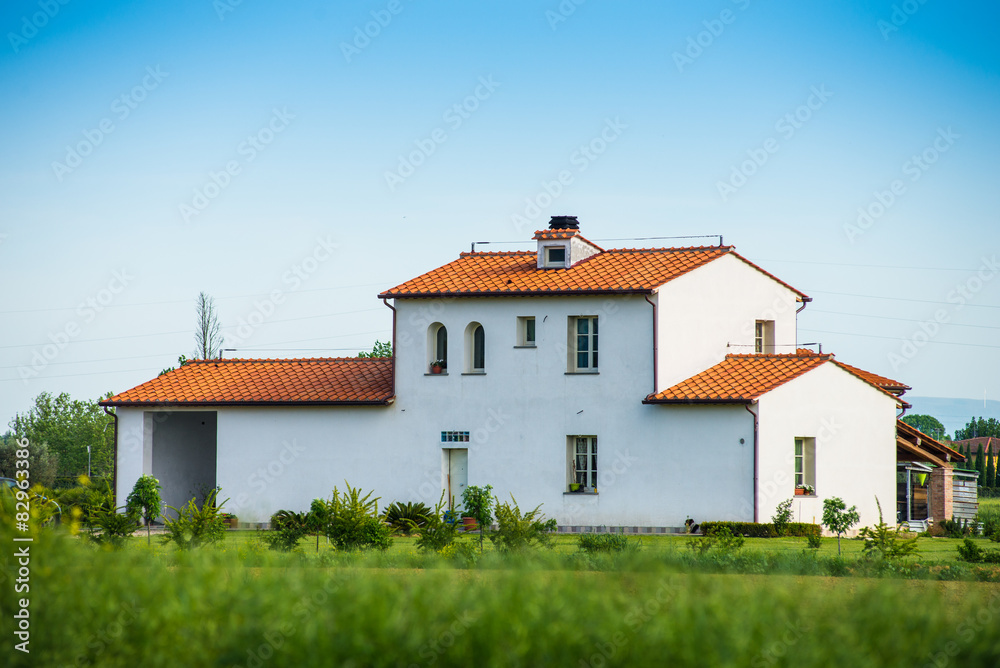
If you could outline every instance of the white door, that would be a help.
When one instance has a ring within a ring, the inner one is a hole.
[[[452,507],[452,499],[455,507],[460,507],[462,502],[462,495],[468,483],[468,449],[445,449],[445,468],[446,474],[445,487],[446,497],[449,507]]]

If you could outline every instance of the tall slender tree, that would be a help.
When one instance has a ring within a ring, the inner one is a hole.
[[[982,447],[978,447],[975,463],[975,469],[979,474],[978,483],[981,488],[985,483],[985,459]]]
[[[194,354],[195,359],[213,359],[221,356],[223,339],[213,298],[204,292],[200,292],[197,298],[196,306],[197,314],[197,323],[195,335],[196,347]]]
[[[986,450],[986,458],[987,460],[984,487],[993,488],[997,486],[996,477],[997,479],[997,473],[992,451]],[[987,449],[984,444],[983,449]]]

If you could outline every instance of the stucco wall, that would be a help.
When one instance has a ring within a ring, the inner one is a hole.
[[[861,516],[861,527],[878,522],[877,495],[887,524],[895,524],[895,470],[896,460],[895,437],[895,401],[832,363],[826,363],[761,397],[758,408],[760,413],[760,520],[768,522],[778,502],[793,497],[794,521],[821,522],[823,499],[836,496],[842,498],[848,507],[856,505]],[[816,438],[816,498],[794,496],[794,440],[797,436]]]
[[[669,387],[722,361],[726,354],[753,353],[755,320],[775,320],[775,353],[793,353],[796,342],[796,310],[795,293],[732,255],[726,255],[675,279],[658,290],[658,335],[659,339],[658,364],[658,391]]]

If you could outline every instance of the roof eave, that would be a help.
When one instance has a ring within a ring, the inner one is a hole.
[[[654,294],[660,285],[650,288],[590,290],[533,290],[529,291],[523,290],[497,291],[467,292],[455,292],[447,291],[412,293],[383,293],[377,296],[381,299],[414,298],[467,297],[527,296],[535,296],[539,297],[554,296],[597,295],[620,294]]]
[[[679,404],[683,405],[704,404],[715,404],[748,405],[754,403],[755,399],[743,398],[733,398],[711,399],[696,398],[660,399],[648,397],[641,402],[648,405],[660,404]]]
[[[395,399],[394,395],[382,399],[370,400],[328,401],[303,401],[299,400],[293,401],[281,400],[259,401],[208,401],[186,402],[162,401],[125,401],[121,402],[111,401],[100,401],[97,405],[112,407],[200,407],[223,406],[231,407],[240,406],[342,406],[391,405]]]

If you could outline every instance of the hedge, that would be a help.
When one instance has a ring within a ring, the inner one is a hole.
[[[773,523],[734,522],[724,521],[716,522],[708,521],[701,524],[702,533],[707,534],[714,529],[727,528],[735,535],[742,535],[748,537],[755,537],[766,538],[779,537]],[[819,525],[810,523],[788,523],[786,529],[785,536],[794,537],[805,537],[811,535],[821,535],[821,529]]]

